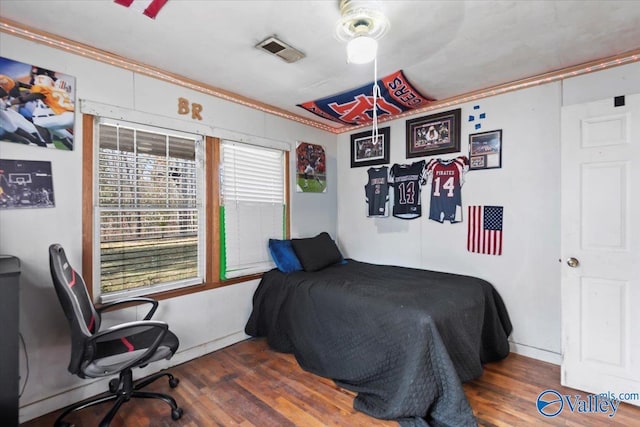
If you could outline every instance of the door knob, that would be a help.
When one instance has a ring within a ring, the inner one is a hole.
[[[568,265],[573,268],[575,268],[579,266],[579,260],[573,257],[571,257],[567,259],[567,265]]]

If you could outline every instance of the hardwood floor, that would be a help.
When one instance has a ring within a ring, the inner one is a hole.
[[[169,407],[164,402],[152,400],[137,400],[123,404],[111,427],[161,427],[256,426],[263,427],[306,426],[399,426],[396,422],[378,420],[356,411],[352,407],[354,394],[338,387],[330,380],[305,372],[300,368],[292,355],[278,353],[269,349],[264,339],[252,339],[228,347],[171,369],[172,373],[181,380],[179,386],[172,390],[163,378],[146,389],[150,391],[166,392],[174,396],[185,413],[179,421],[171,421]],[[560,367],[511,353],[504,361],[486,365],[484,376],[463,386],[480,426],[632,426],[640,426],[640,408],[622,403],[614,417],[609,417],[605,414],[577,414],[565,409],[555,418],[544,418],[536,409],[536,398],[543,390],[556,389],[559,393],[586,396],[586,393],[559,386]],[[108,403],[83,410],[67,419],[79,427],[96,426],[108,409]],[[59,411],[22,424],[21,427],[51,427]]]

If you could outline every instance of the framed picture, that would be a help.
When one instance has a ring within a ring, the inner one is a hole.
[[[326,157],[324,148],[320,145],[303,142],[298,142],[296,146],[296,191],[308,193],[325,193],[327,185],[326,176]]]
[[[54,194],[52,180],[52,167],[50,161],[13,160],[4,159],[0,159],[0,209],[33,208],[51,208],[55,207]]]
[[[55,148],[63,150],[74,150],[75,92],[75,77],[56,71],[2,57],[0,57],[0,93],[4,106],[0,115],[0,141],[10,142],[46,148]]]
[[[432,115],[409,120],[406,121],[406,158],[429,156],[439,154],[458,152],[460,149],[460,124],[461,110],[457,109]]]
[[[469,170],[501,168],[502,134],[502,130],[493,130],[469,135]]]
[[[389,163],[390,137],[390,127],[387,127],[379,129],[379,134],[375,142],[371,131],[363,132],[351,135],[351,168],[356,167],[376,165]]]

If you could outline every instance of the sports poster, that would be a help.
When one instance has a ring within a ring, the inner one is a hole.
[[[296,192],[322,193],[326,192],[326,158],[324,148],[320,145],[303,142],[298,142],[296,146]]]
[[[74,142],[75,100],[75,78],[65,74],[6,58],[0,56],[0,141],[10,142],[46,148],[54,148],[73,151]]]
[[[55,206],[52,178],[52,173],[51,162],[45,161],[7,160],[5,159],[0,159],[0,209],[29,208],[50,208]]]

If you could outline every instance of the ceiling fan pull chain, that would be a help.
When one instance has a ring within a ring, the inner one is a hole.
[[[380,96],[380,89],[378,84],[377,73],[377,54],[374,58],[374,74],[373,97],[373,113],[372,136],[372,141],[375,145],[378,141],[378,129],[377,106],[377,101]]]

